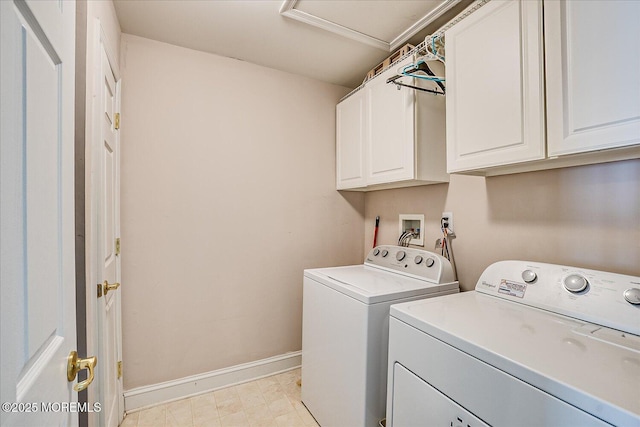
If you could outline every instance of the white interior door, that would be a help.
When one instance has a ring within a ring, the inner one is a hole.
[[[1,31],[1,154],[0,159],[1,181],[1,267],[1,402],[0,423],[4,426],[29,425],[76,425],[78,407],[73,410],[60,410],[61,403],[77,402],[77,395],[67,377],[67,355],[76,348],[74,242],[74,87],[75,45],[75,3],[71,1],[14,1],[0,1]]]
[[[103,359],[101,377],[102,398],[104,406],[102,425],[109,427],[116,427],[122,419],[124,411],[121,370],[117,369],[121,359],[120,284],[120,261],[116,240],[119,233],[119,140],[117,120],[119,105],[119,87],[104,44],[100,43],[99,57],[100,69],[98,87],[99,95],[97,107],[100,137],[95,151],[98,157],[99,182],[96,190],[97,202],[98,248],[97,252],[98,276],[103,286],[103,296],[98,299],[98,338],[100,353]]]

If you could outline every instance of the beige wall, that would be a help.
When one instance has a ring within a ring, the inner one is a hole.
[[[304,268],[359,263],[363,262],[363,194],[335,192],[335,105],[348,89],[222,57],[186,49],[124,34],[122,38],[121,67],[123,82],[121,143],[123,350],[126,389],[184,377],[301,349],[301,319],[302,277]]]
[[[472,176],[452,175],[449,184],[370,192],[365,197],[365,231],[364,250],[368,251],[372,246],[375,215],[381,216],[378,244],[396,244],[398,236],[398,214],[425,214],[426,248],[432,251],[439,234],[439,219],[442,211],[453,211],[456,239],[452,243],[460,281],[464,291],[473,289],[480,274],[492,262],[507,259],[519,259],[577,266],[640,276],[640,160],[620,162],[485,178]]]

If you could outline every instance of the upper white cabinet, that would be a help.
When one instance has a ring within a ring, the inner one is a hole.
[[[443,96],[431,94],[386,83],[388,78],[396,75],[398,69],[413,62],[414,58],[409,57],[366,83],[364,87],[355,92],[337,105],[337,188],[363,191],[447,182],[450,178],[446,172],[445,133],[445,100]],[[403,82],[414,85],[434,87],[433,83],[420,83],[417,79],[403,78]],[[436,74],[442,75],[444,68],[440,63],[430,64]]]
[[[377,184],[402,180],[412,179],[414,175],[414,128],[416,103],[414,90],[407,88],[398,89],[393,85],[386,83],[387,78],[392,77],[397,74],[397,67],[392,67],[367,84],[364,89],[367,94],[367,106],[368,118],[366,122],[369,136],[369,148],[367,158],[368,169],[367,178],[367,184]]]
[[[516,1],[491,1],[446,32],[446,69],[447,159],[449,172],[465,171],[544,158],[544,103],[542,19],[542,3],[537,1],[520,0]]]
[[[366,180],[364,164],[365,160],[365,116],[366,94],[363,89],[354,93],[336,106],[336,125],[337,129],[336,140],[336,155],[337,189],[344,189],[362,187],[366,185]]]
[[[549,1],[544,4],[547,89],[547,128],[549,155],[554,156],[628,146],[640,143],[640,1],[596,1]]]
[[[568,166],[640,157],[640,1],[572,1],[556,0],[543,2],[529,0],[507,1],[492,0],[446,32],[447,124],[447,157],[448,171],[491,175]]]

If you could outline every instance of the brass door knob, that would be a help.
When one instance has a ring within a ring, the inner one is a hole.
[[[117,282],[110,285],[106,279],[103,284],[103,290],[104,288],[103,294],[106,296],[108,292],[109,291],[113,291],[119,288],[120,287],[120,283]]]
[[[97,357],[93,356],[85,359],[79,359],[78,355],[76,351],[71,351],[68,357],[67,374],[67,378],[69,382],[73,382],[79,371],[85,369],[89,369],[89,374],[87,379],[75,385],[74,390],[79,392],[87,388],[92,382],[94,378],[94,369],[97,364]]]

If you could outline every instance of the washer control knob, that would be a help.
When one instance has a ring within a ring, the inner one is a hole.
[[[640,305],[640,289],[638,288],[630,288],[624,291],[624,296],[625,300],[631,304],[636,305]]]
[[[381,253],[382,257],[386,257],[388,254],[388,250],[384,249]]]
[[[425,264],[428,267],[432,267],[434,265],[435,261],[433,258],[430,257],[426,259]]]
[[[422,263],[423,259],[423,257],[419,255],[418,255],[414,258],[415,264],[419,264]]]
[[[522,276],[523,280],[527,283],[532,283],[536,281],[537,277],[536,273],[534,271],[530,270],[526,270],[522,272]]]
[[[587,287],[588,283],[585,277],[578,274],[572,274],[564,278],[563,283],[564,287],[569,291],[573,293],[577,293],[583,291]]]
[[[373,251],[373,255],[376,256],[378,256],[380,252],[381,251],[377,248],[376,247]]]
[[[405,258],[406,254],[405,251],[398,251],[396,255],[396,259],[399,261],[401,261]]]

